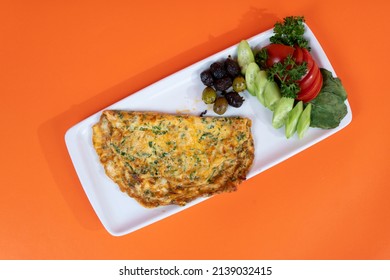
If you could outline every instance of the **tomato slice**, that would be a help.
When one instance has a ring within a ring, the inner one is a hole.
[[[301,100],[306,103],[313,99],[317,96],[321,89],[323,81],[322,75],[319,68],[308,50],[305,48],[296,47],[296,48],[289,46],[281,44],[270,44],[263,48],[267,49],[268,57],[266,63],[268,67],[272,67],[276,63],[281,62],[289,56],[292,56],[297,64],[305,62],[307,63],[307,70],[305,75],[300,79],[299,84],[301,89],[298,95],[297,100]]]
[[[298,47],[296,47],[294,52],[293,56],[297,64],[301,64],[303,62],[304,56],[303,58],[303,53],[302,48]]]
[[[307,74],[299,81],[299,85],[301,89],[301,91],[305,91],[306,89],[310,87],[320,73],[320,71],[317,65],[315,64],[313,64],[313,66]]]
[[[281,44],[271,44],[264,47],[267,49],[268,57],[268,58],[266,63],[268,67],[272,67],[273,64],[277,63],[282,61],[290,55],[293,56],[295,50],[293,47]]]
[[[306,75],[303,76],[302,79],[306,79],[305,78],[310,72],[315,64],[316,64],[310,53],[307,49],[303,48],[301,49],[303,54],[303,59],[307,64],[307,70]]]
[[[308,97],[304,99],[303,102],[306,103],[312,100],[318,96],[318,95],[321,91],[323,83],[323,78],[321,73],[317,76],[320,77],[318,83],[316,84],[315,85],[312,90],[312,94],[307,96]]]
[[[318,94],[322,88],[323,78],[319,68],[316,63],[307,49],[302,49],[303,55],[303,60],[307,62],[307,71],[306,73],[299,82],[299,85],[301,89],[298,95],[297,100],[301,100],[306,103],[315,98]]]
[[[311,85],[311,86],[304,90],[301,90],[299,94],[298,95],[297,100],[300,100],[306,103],[317,97],[317,96],[321,90],[323,82],[323,78],[321,72],[319,72],[315,79]]]

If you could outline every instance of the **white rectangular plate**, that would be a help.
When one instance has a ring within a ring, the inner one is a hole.
[[[65,136],[66,144],[77,174],[88,198],[94,210],[107,231],[111,234],[117,236],[127,234],[185,209],[205,200],[207,198],[200,198],[184,207],[174,206],[168,206],[152,209],[147,209],[141,206],[137,202],[120,191],[116,184],[107,177],[92,145],[92,132],[91,128],[99,119],[101,112],[100,111],[77,124],[68,130]],[[210,66],[212,62],[225,58],[229,55],[236,56],[236,44],[151,85],[129,96],[105,109],[118,109],[138,111],[157,111],[175,114],[179,112],[197,115],[207,109],[207,115],[215,115],[211,107],[207,107],[201,100],[201,93],[204,87],[200,80],[200,73]],[[327,130],[310,128],[303,139],[299,140],[296,135],[288,140],[285,137],[283,128],[278,130],[274,129],[271,124],[272,113],[258,102],[256,98],[244,92],[245,103],[239,108],[230,107],[224,116],[240,115],[251,119],[253,125],[252,129],[255,145],[255,161],[248,175],[248,179],[256,175],[328,137],[347,126],[352,121],[352,112],[347,101],[348,113],[337,129]],[[312,55],[320,67],[326,68],[336,74],[321,46],[308,26],[306,26],[305,36],[309,41]],[[252,47],[262,47],[269,43],[269,38],[273,35],[273,30],[268,30],[247,40]]]

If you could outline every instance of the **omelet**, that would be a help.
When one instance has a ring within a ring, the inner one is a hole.
[[[105,173],[119,186],[120,190],[128,194],[144,207],[151,208],[173,204],[183,206],[196,198],[210,196],[221,193],[236,191],[239,184],[245,179],[254,159],[254,145],[251,130],[251,120],[243,117],[224,117],[196,116],[181,114],[166,114],[154,112],[139,112],[115,110],[107,110],[102,112],[99,122],[93,126],[92,142],[101,163],[104,167]]]

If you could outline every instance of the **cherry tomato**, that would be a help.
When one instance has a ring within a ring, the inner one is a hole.
[[[265,47],[268,54],[268,58],[266,63],[268,67],[272,67],[273,64],[277,63],[282,61],[290,55],[293,56],[295,50],[293,47],[281,44],[271,44]]]

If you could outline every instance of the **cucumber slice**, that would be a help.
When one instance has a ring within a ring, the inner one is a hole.
[[[282,97],[277,102],[275,105],[275,108],[272,119],[272,126],[277,129],[282,127],[285,123],[286,117],[287,119],[288,113],[292,110],[294,103],[294,98]]]
[[[303,110],[303,102],[301,101],[300,100],[288,114],[285,125],[285,135],[288,140],[296,131],[297,129],[298,120],[299,120]]]
[[[259,75],[260,69],[258,65],[254,62],[251,62],[247,67],[245,75],[245,78],[247,90],[251,95],[255,96],[255,91],[257,76]]]
[[[255,78],[255,94],[257,98],[263,106],[267,106],[265,104],[264,95],[264,91],[267,86],[268,82],[267,75],[266,71],[265,71],[262,70],[258,72]]]
[[[280,100],[281,96],[280,90],[276,82],[267,80],[267,83],[263,93],[264,99],[264,105],[272,111],[274,111],[276,103],[276,102]]]
[[[244,76],[247,68],[250,63],[255,61],[254,55],[251,48],[249,44],[246,40],[242,40],[239,44],[238,46],[237,53],[237,59],[238,63],[241,68],[241,72]]]
[[[310,125],[311,115],[311,103],[308,103],[306,107],[303,111],[298,121],[297,128],[297,132],[299,139],[302,139],[303,137]]]

